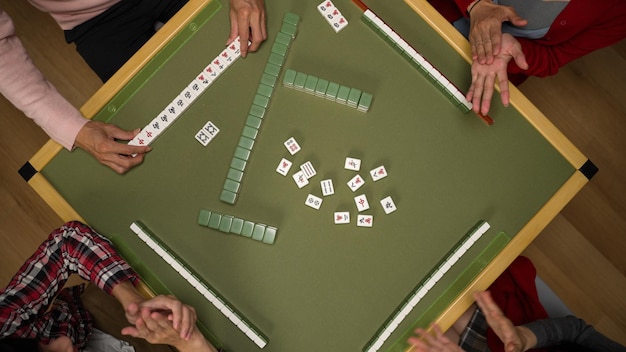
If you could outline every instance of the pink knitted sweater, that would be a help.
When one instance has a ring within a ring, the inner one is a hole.
[[[83,117],[79,111],[66,100],[35,66],[17,36],[11,18],[0,8],[0,93],[27,116],[32,119],[53,139],[69,150],[73,149],[75,139],[78,133],[88,120]],[[120,0],[29,0],[34,6],[43,11],[50,13],[62,29],[70,29],[83,22],[101,13]]]

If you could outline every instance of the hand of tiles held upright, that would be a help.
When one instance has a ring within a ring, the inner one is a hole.
[[[206,66],[178,95],[152,121],[143,128],[141,132],[131,140],[128,144],[138,146],[149,145],[178,119],[183,113],[227,68],[241,56],[239,36],[229,45]],[[202,143],[201,139],[197,139]]]
[[[415,49],[409,44],[360,0],[353,0],[353,2],[363,10],[362,21],[377,33],[382,38],[404,57],[408,59],[410,64],[414,66],[425,77],[454,104],[464,112],[468,112],[472,110],[472,103],[468,101],[463,93]],[[493,124],[493,120],[488,116],[478,115],[489,125]]]

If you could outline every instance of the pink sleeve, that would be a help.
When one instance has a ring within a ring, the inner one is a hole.
[[[43,75],[35,66],[21,43],[15,34],[13,22],[5,12],[0,9],[0,93],[27,116],[32,119],[53,139],[69,150],[73,148],[75,139],[80,129],[88,122],[75,107],[70,104]]]

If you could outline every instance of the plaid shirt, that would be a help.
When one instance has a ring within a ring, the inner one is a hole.
[[[83,285],[64,289],[59,292],[71,274],[76,273],[84,279],[88,280],[109,294],[116,285],[127,280],[138,281],[138,276],[116,252],[110,242],[91,228],[79,222],[69,222],[52,232],[20,269],[6,288],[0,291],[0,339],[5,337],[36,339],[45,344],[60,336],[68,336],[76,346],[84,347],[91,332],[92,321],[90,315],[83,307],[79,298],[83,290]],[[52,309],[47,309],[52,302]]]
[[[487,344],[487,333],[488,325],[484,313],[477,306],[469,322],[461,335],[458,344],[461,347],[463,351],[470,352],[491,352]]]

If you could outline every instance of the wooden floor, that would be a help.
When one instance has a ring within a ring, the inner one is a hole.
[[[559,74],[550,78],[528,80],[520,88],[571,141],[599,167],[600,171],[524,253],[533,260],[542,279],[556,292],[572,311],[612,338],[626,345],[626,217],[626,40],[614,46],[601,50],[576,61],[561,70]],[[0,248],[0,285],[5,285],[23,262],[52,229],[60,226],[62,222],[16,172],[47,141],[47,136],[33,123],[0,96],[0,166],[0,240],[3,244]],[[64,43],[62,33],[48,16],[40,13],[23,1],[0,0],[0,6],[14,18],[20,36],[37,64],[68,100],[80,107],[100,86],[99,80],[82,61],[70,46]]]

